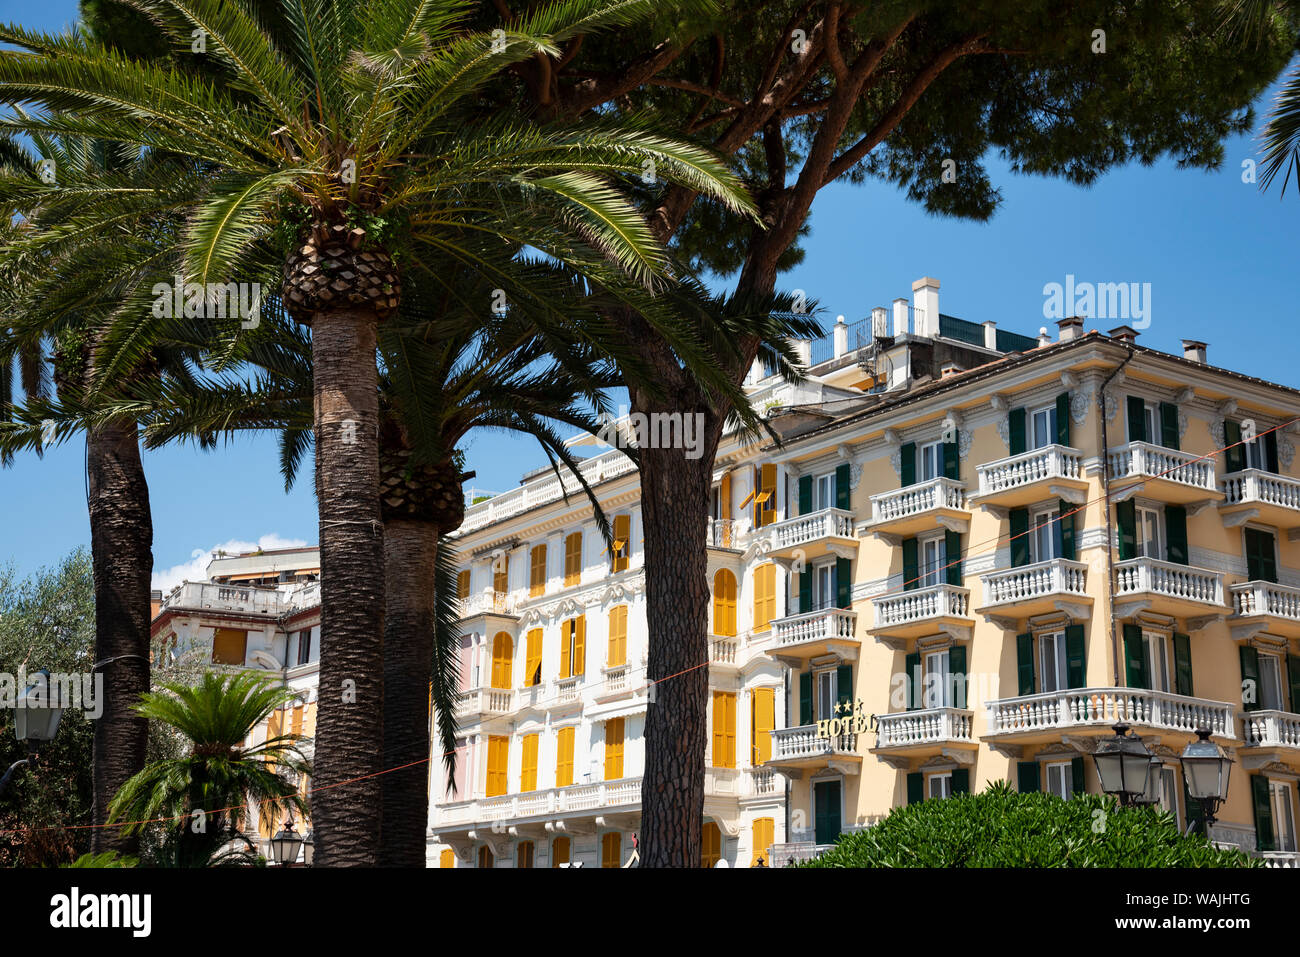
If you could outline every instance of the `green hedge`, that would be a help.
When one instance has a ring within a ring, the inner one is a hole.
[[[1120,808],[1111,797],[1084,794],[1067,801],[1046,793],[1019,794],[1004,782],[995,782],[985,793],[929,800],[893,810],[882,822],[862,831],[841,836],[835,847],[801,867],[1261,867],[1263,862],[1237,851],[1216,849],[1203,835],[1182,836],[1173,817],[1155,808]]]

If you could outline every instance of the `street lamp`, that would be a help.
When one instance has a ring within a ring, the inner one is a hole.
[[[1129,734],[1129,725],[1121,723],[1113,726],[1115,737],[1104,741],[1093,755],[1102,791],[1107,794],[1116,796],[1122,805],[1130,805],[1147,792],[1151,768],[1151,754],[1136,734]]]
[[[303,843],[304,853],[304,866],[312,866],[314,859],[314,827],[308,831]]]
[[[1132,803],[1141,806],[1153,806],[1161,802],[1161,793],[1163,762],[1159,757],[1152,755],[1150,762],[1150,770],[1146,790],[1140,795],[1134,798]]]
[[[303,844],[303,839],[295,831],[291,812],[286,818],[282,829],[271,838],[272,857],[276,864],[287,866],[296,862],[299,851]]]
[[[1207,837],[1209,826],[1215,822],[1215,813],[1227,796],[1230,772],[1232,763],[1225,750],[1210,740],[1211,731],[1207,729],[1196,729],[1198,740],[1188,744],[1180,756],[1184,779],[1189,795],[1202,805]]]
[[[21,767],[36,764],[40,743],[52,740],[57,730],[64,704],[51,694],[49,670],[43,669],[35,673],[34,679],[17,699],[14,710],[16,739],[27,743],[28,757],[13,763],[0,779],[0,794],[4,793],[14,773]]]

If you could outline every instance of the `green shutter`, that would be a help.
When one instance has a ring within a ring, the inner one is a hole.
[[[969,769],[965,768],[956,768],[951,773],[951,794],[954,796],[961,794],[970,794],[970,788]]]
[[[803,613],[812,611],[812,593],[814,573],[812,569],[807,569],[799,574],[799,611]]]
[[[1300,657],[1289,653],[1286,658],[1290,700],[1290,708],[1292,713],[1297,713],[1297,709],[1300,708]]]
[[[1225,469],[1227,473],[1239,472],[1246,468],[1246,460],[1245,447],[1241,444],[1242,440],[1240,424],[1232,420],[1224,419],[1225,453]]]
[[[955,644],[949,647],[949,665],[950,675],[954,676],[953,684],[954,694],[954,708],[964,709],[967,707],[967,697],[966,688],[968,679],[967,668],[967,648],[963,645]]]
[[[1171,403],[1161,402],[1159,406],[1161,437],[1161,443],[1164,447],[1175,450],[1179,450],[1179,418],[1178,407]]]
[[[920,803],[924,798],[924,775],[920,772],[913,772],[908,774],[906,779],[907,791],[907,804]]]
[[[1036,686],[1035,677],[1035,666],[1033,637],[1031,633],[1025,633],[1017,636],[1017,658],[1018,696],[1034,695]]]
[[[1085,633],[1082,625],[1074,624],[1066,627],[1065,633],[1067,668],[1067,685],[1070,689],[1086,687]]]
[[[1062,500],[1059,504],[1058,521],[1061,557],[1067,560],[1075,561],[1077,556],[1076,541],[1076,524],[1080,513],[1069,503]]]
[[[1010,454],[1015,455],[1023,453],[1027,450],[1026,433],[1026,411],[1022,406],[1010,410],[1008,414],[1008,425]]]
[[[835,492],[836,508],[846,510],[850,509],[850,467],[847,463],[836,467],[835,475]]]
[[[1017,788],[1019,793],[1038,793],[1041,789],[1039,767],[1037,761],[1022,761],[1017,763]]]
[[[1070,395],[1067,391],[1058,395],[1056,401],[1056,444],[1063,446],[1070,446]]]
[[[1083,757],[1077,757],[1071,760],[1071,773],[1072,795],[1082,795],[1086,793],[1085,772],[1084,760]]]
[[[945,532],[945,551],[946,581],[948,585],[960,587],[963,583],[961,534],[948,528]]]
[[[1267,470],[1272,473],[1276,474],[1280,474],[1278,459],[1277,436],[1276,430],[1269,430],[1261,436],[1264,443],[1265,459],[1265,465]]]
[[[1029,509],[1023,508],[1010,509],[1009,516],[1010,542],[1009,541],[1011,564],[1013,568],[1030,564]]]
[[[1277,583],[1277,570],[1275,540],[1273,534],[1264,530],[1247,527],[1244,531],[1245,548],[1248,567],[1248,580]]]
[[[852,704],[854,691],[853,687],[852,666],[845,664],[837,667],[836,674],[837,704]]]
[[[1150,441],[1150,437],[1145,434],[1145,403],[1140,397],[1129,395],[1127,399],[1127,410],[1129,441]]]
[[[813,723],[813,676],[811,671],[799,674],[800,711],[800,725],[804,727]]]
[[[1247,645],[1242,645],[1239,649],[1243,709],[1247,711],[1260,710],[1260,688],[1258,654],[1256,649]]]
[[[1175,633],[1173,637],[1175,681],[1175,690],[1179,695],[1193,696],[1193,677],[1191,656],[1190,639],[1188,635]]]
[[[808,514],[812,511],[813,489],[813,480],[812,476],[801,476],[798,482],[798,500],[799,514],[804,515]]]
[[[1131,688],[1142,688],[1146,689],[1150,687],[1148,666],[1146,660],[1145,645],[1140,625],[1125,623],[1123,627],[1127,686]]]
[[[1259,774],[1250,776],[1256,833],[1257,851],[1276,851],[1276,844],[1272,817],[1268,778]]]
[[[1118,540],[1119,550],[1119,557],[1121,561],[1137,558],[1136,532],[1137,528],[1136,513],[1136,505],[1132,499],[1118,503],[1115,507],[1119,533]]]
[[[916,448],[915,443],[909,442],[903,444],[900,449],[900,460],[901,482],[902,487],[907,487],[916,483]]]
[[[906,710],[917,710],[920,706],[921,691],[920,670],[920,653],[906,654],[905,661],[905,685],[907,697],[906,702]]]
[[[956,443],[944,442],[942,446],[943,472],[944,477],[955,480],[959,478],[959,464],[958,447]]]
[[[851,559],[837,558],[835,568],[836,606],[841,609],[848,609],[851,604],[852,583],[851,576]]]
[[[1166,557],[1169,562],[1185,565],[1189,564],[1186,512],[1185,506],[1165,505],[1166,535],[1167,542],[1166,551]]]
[[[919,585],[919,552],[917,538],[908,538],[901,541],[903,560],[903,586],[904,590],[916,589]]]

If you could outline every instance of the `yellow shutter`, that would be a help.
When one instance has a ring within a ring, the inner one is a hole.
[[[521,841],[517,847],[516,867],[526,869],[534,868],[534,844],[530,841]]]
[[[722,520],[729,520],[731,517],[731,473],[729,472],[722,477],[720,484],[720,516]]]
[[[753,823],[753,849],[751,861],[751,866],[756,865],[761,857],[765,866],[770,866],[768,855],[769,849],[774,841],[774,818],[758,818]]]
[[[722,768],[732,768],[736,767],[735,754],[735,736],[736,694],[732,692],[713,692],[713,743],[712,766]]]
[[[770,525],[776,518],[776,466],[772,464],[766,464],[762,466],[761,489],[761,496],[762,526]]]
[[[452,850],[448,849],[443,849],[440,855],[440,868],[445,869],[454,868],[454,854]]]
[[[623,776],[624,717],[608,719],[605,723],[605,781],[620,780]]]
[[[573,780],[575,727],[566,727],[559,729],[557,737],[557,754],[556,787],[563,787],[571,785]]]
[[[621,868],[621,834],[617,832],[609,832],[602,836],[602,855],[601,868]]]
[[[564,583],[566,587],[574,586],[580,583],[582,563],[582,532],[575,532],[566,537],[565,544],[565,576]]]
[[[570,860],[570,839],[566,836],[562,836],[554,839],[552,843],[551,866],[555,868],[562,864],[567,864]]]
[[[463,570],[458,573],[457,580],[457,594],[459,599],[463,600],[467,598],[469,594],[470,582],[470,570]]]
[[[243,666],[245,663],[247,631],[237,629],[217,628],[214,631],[212,663]]]
[[[774,729],[775,699],[775,690],[767,687],[753,690],[752,705],[751,737],[752,743],[752,763],[756,768],[771,759],[771,733]]]
[[[291,725],[291,734],[301,737],[303,724],[304,709],[301,705],[297,705],[293,709]]]
[[[736,581],[734,576],[728,569],[721,569],[715,574],[714,585],[714,616],[713,635],[732,638],[736,633]]]
[[[572,676],[571,667],[572,661],[571,656],[572,640],[575,627],[575,619],[568,619],[561,624],[561,646],[559,678],[563,679]]]
[[[500,632],[494,637],[493,648],[493,656],[491,674],[491,688],[505,690],[511,688],[513,648],[513,642],[508,633]]]
[[[540,672],[542,656],[542,629],[536,628],[528,632],[526,638],[526,662],[523,686],[528,687],[540,684]]]
[[[536,790],[537,766],[539,734],[531,734],[523,737],[522,748],[521,775],[520,792],[530,792]]]
[[[768,630],[775,610],[775,564],[770,562],[757,567],[754,572],[754,618],[753,631],[759,632]]]
[[[585,649],[586,633],[585,614],[577,617],[575,627],[575,635],[572,667],[574,676],[585,674]]]
[[[508,592],[508,585],[509,556],[505,555],[500,558],[494,569],[494,591],[497,596],[502,596]]]
[[[532,548],[530,559],[530,597],[536,597],[544,594],[546,579],[546,559],[547,547],[544,543]]]
[[[306,738],[314,738],[316,719],[316,702],[311,702],[306,706],[304,715],[303,726],[303,733]]]
[[[613,562],[613,572],[625,571],[629,566],[630,542],[630,515],[615,515],[613,530],[614,541]]]
[[[479,848],[478,861],[478,867],[481,869],[491,869],[494,865],[493,856],[489,848],[485,844]]]
[[[626,661],[627,621],[628,605],[619,605],[611,609],[609,615],[609,633],[608,666],[613,667],[624,665]]]
[[[708,868],[714,867],[721,858],[721,833],[717,824],[711,820],[703,825],[702,834],[701,861],[703,867]]]
[[[505,795],[507,788],[508,749],[509,743],[508,736],[490,736],[488,740],[488,766],[486,796],[491,797]]]

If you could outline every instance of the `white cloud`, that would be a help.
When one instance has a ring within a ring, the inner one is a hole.
[[[155,570],[152,575],[152,588],[166,593],[183,581],[207,581],[207,567],[215,551],[222,550],[232,555],[259,549],[268,550],[305,547],[308,543],[304,540],[284,538],[277,534],[271,533],[260,537],[256,542],[229,540],[206,549],[194,549],[191,553],[191,560],[162,570]]]

